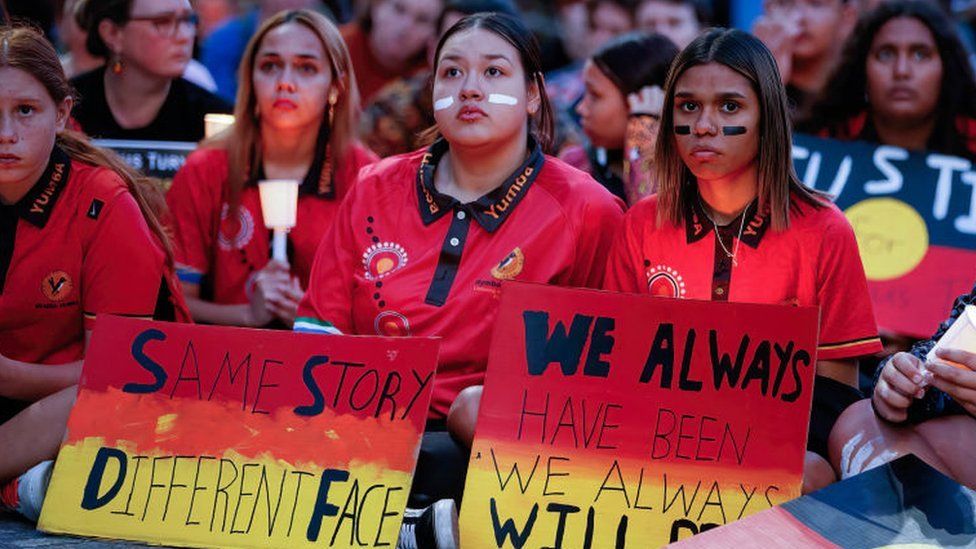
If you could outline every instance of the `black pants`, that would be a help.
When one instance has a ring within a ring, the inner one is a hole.
[[[0,397],[0,424],[5,423],[11,419],[31,404],[28,402],[10,399],[4,397]]]
[[[447,431],[443,421],[429,421],[422,437],[421,446],[407,507],[416,508],[423,508],[441,499],[454,499],[455,503],[460,507],[470,452],[456,441]]]
[[[820,455],[829,461],[828,452],[828,441],[831,430],[839,417],[847,407],[864,398],[863,394],[859,390],[832,379],[817,375],[815,380],[810,425],[808,436],[807,449]]]

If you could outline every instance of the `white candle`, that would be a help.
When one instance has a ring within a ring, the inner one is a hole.
[[[204,119],[205,125],[205,137],[209,139],[229,128],[235,121],[235,116],[228,114],[210,113],[205,115]]]
[[[263,180],[258,182],[259,191],[263,217],[265,226],[273,230],[272,258],[283,263],[287,263],[286,244],[286,237],[287,231],[295,226],[297,219],[297,207],[299,180]]]

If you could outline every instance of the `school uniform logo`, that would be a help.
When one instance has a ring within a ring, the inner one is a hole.
[[[499,280],[512,280],[521,273],[524,265],[524,256],[520,248],[516,247],[496,266],[492,268],[491,273],[493,277]]]
[[[668,266],[662,265],[658,265],[649,269],[646,273],[648,281],[648,290],[650,295],[656,297],[684,298],[686,293],[685,283],[682,276],[674,269]]]
[[[403,315],[397,312],[391,311],[383,311],[374,319],[374,328],[376,333],[381,336],[396,337],[403,337],[411,335],[409,323],[408,319]]]
[[[237,208],[236,214],[231,220],[230,215],[230,206],[225,203],[222,208],[220,228],[218,232],[218,245],[222,250],[227,251],[244,248],[252,239],[254,235],[255,225],[253,217],[250,211],[242,205]]]
[[[362,261],[364,266],[366,279],[371,281],[381,279],[389,275],[402,268],[406,265],[408,258],[406,251],[398,244],[391,242],[382,242],[369,246],[364,253]]]
[[[73,287],[72,279],[65,271],[54,271],[45,277],[41,284],[41,291],[46,298],[53,302],[61,302],[71,294]]]

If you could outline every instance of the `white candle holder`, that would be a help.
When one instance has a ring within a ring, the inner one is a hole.
[[[262,213],[265,226],[273,230],[272,251],[272,259],[287,264],[286,240],[287,232],[297,224],[297,207],[299,180],[263,180],[258,182]]]
[[[204,119],[205,127],[205,138],[209,139],[217,135],[226,130],[235,123],[235,116],[228,114],[210,113],[205,115]]]

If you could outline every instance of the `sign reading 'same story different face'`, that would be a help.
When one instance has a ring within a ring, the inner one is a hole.
[[[201,547],[395,547],[427,413],[439,343],[433,339],[330,336],[234,328],[163,323],[107,316],[98,320],[86,358],[77,401],[68,422],[68,436],[59,453],[39,523],[43,531]]]
[[[858,142],[844,142],[794,134],[793,158],[797,173],[805,184],[832,195],[855,229],[879,326],[900,333],[927,338],[946,316],[954,297],[969,292],[976,279],[976,171],[969,160],[933,153],[912,153],[896,147]]]

